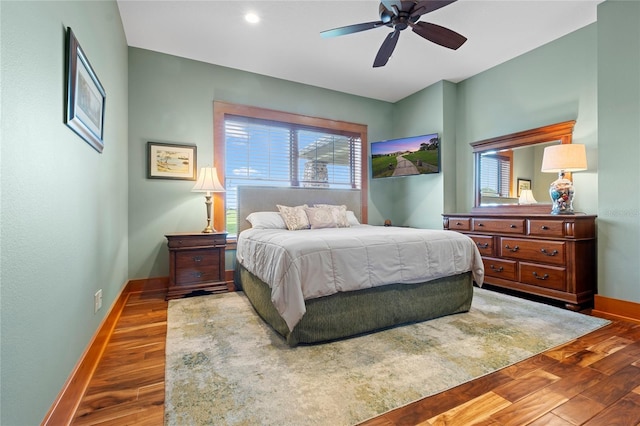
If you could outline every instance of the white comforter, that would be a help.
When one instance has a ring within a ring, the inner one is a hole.
[[[271,300],[291,331],[306,312],[304,300],[330,295],[335,293],[362,289],[394,283],[419,283],[471,271],[476,282],[481,285],[485,276],[481,257],[475,244],[468,236],[452,231],[362,225],[349,228],[338,228],[294,231],[273,229],[248,229],[239,234],[237,245],[236,259],[251,272],[271,287]]]

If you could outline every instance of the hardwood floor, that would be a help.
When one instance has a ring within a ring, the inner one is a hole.
[[[368,426],[417,425],[429,426],[444,425],[530,425],[534,426],[549,425],[627,426],[640,425],[640,324],[615,321],[612,324],[565,345],[447,391],[405,406],[363,423]],[[167,304],[162,293],[141,294],[131,293],[110,341],[74,417],[73,425],[162,425],[164,404],[164,365],[167,311]]]

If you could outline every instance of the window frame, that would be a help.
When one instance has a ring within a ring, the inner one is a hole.
[[[221,182],[225,182],[225,128],[224,121],[226,115],[231,115],[282,122],[312,127],[328,129],[335,131],[359,134],[361,142],[361,215],[362,223],[367,223],[368,211],[368,150],[367,125],[342,121],[309,116],[257,107],[235,104],[215,100],[213,104],[214,138],[213,144],[214,150],[214,166],[217,170]],[[213,193],[214,225],[215,229],[226,229],[225,198],[224,193]],[[228,240],[234,242],[233,237]]]

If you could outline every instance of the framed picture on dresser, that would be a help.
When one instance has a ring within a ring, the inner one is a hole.
[[[518,178],[517,181],[517,196],[520,197],[523,190],[531,190],[531,180],[529,179],[524,179]]]

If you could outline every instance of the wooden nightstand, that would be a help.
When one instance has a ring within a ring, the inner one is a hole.
[[[212,293],[228,292],[228,288],[225,279],[225,259],[226,233],[184,233],[180,234],[166,234],[170,258],[169,287],[166,299],[179,298],[197,291]]]

